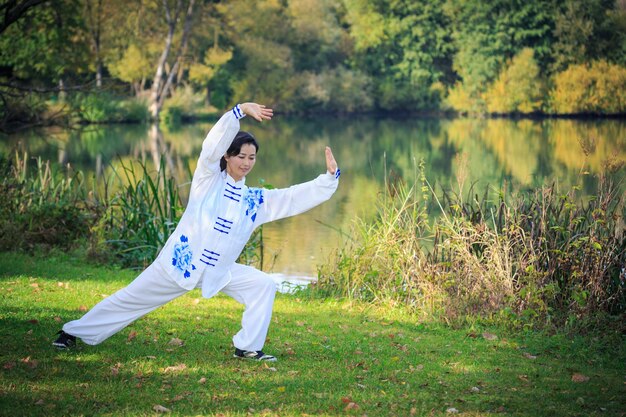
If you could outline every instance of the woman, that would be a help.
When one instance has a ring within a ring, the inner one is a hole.
[[[53,345],[61,349],[75,346],[76,337],[91,345],[99,344],[137,319],[173,299],[195,288],[201,288],[203,297],[209,298],[221,291],[245,305],[241,329],[233,338],[235,357],[275,362],[275,357],[262,352],[269,326],[276,286],[268,275],[252,267],[235,263],[254,229],[264,223],[302,213],[329,199],[336,190],[340,173],[330,148],[325,149],[327,171],[312,181],[283,189],[272,190],[249,188],[245,185],[245,177],[255,164],[258,145],[251,134],[239,131],[240,119],[248,115],[260,122],[272,119],[273,110],[255,103],[246,103],[236,106],[220,118],[204,140],[197,167],[193,177],[188,204],[177,227],[154,262],[126,287],[102,301],[80,319],[64,325]]]

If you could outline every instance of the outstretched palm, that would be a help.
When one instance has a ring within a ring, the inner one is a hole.
[[[337,169],[337,163],[334,157],[330,147],[327,146],[325,150],[326,162],[328,172],[332,174],[335,174]]]
[[[264,105],[257,104],[257,103],[248,102],[240,105],[241,110],[247,115],[248,115],[260,122],[264,120],[271,120],[273,113],[273,109],[268,108]]]

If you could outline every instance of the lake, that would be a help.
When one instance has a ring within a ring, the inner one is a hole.
[[[261,143],[256,166],[247,179],[248,186],[257,186],[261,180],[275,187],[284,187],[309,180],[325,170],[324,146],[331,145],[342,172],[339,189],[332,200],[303,215],[266,225],[264,229],[265,259],[264,270],[292,280],[308,280],[317,275],[317,266],[328,261],[329,254],[342,246],[342,231],[348,231],[356,216],[370,218],[375,215],[377,195],[386,177],[411,181],[417,176],[417,165],[423,160],[428,181],[448,189],[468,189],[473,183],[475,190],[483,191],[487,187],[521,190],[554,183],[564,190],[579,183],[585,192],[592,194],[599,174],[609,159],[626,160],[626,120],[587,120],[547,119],[543,120],[400,118],[358,116],[341,118],[323,117],[297,118],[278,115],[270,122],[260,124],[248,118],[243,120],[241,129],[251,131]],[[107,175],[114,163],[142,160],[151,166],[163,156],[177,179],[182,197],[188,192],[189,170],[193,171],[204,138],[212,122],[157,128],[146,125],[87,126],[77,129],[46,129],[5,136],[0,141],[0,153],[9,158],[17,151],[76,168],[99,177]]]

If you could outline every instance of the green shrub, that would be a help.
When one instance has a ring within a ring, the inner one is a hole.
[[[149,115],[147,103],[146,104],[145,100],[134,98],[136,99],[127,99],[122,101],[118,104],[121,121],[130,122],[144,122],[149,119]]]
[[[138,99],[122,99],[106,92],[79,93],[75,95],[69,100],[71,107],[77,115],[80,122],[91,123],[130,122],[142,122],[148,120],[148,107],[144,100]]]

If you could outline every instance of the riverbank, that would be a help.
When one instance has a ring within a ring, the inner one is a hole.
[[[278,295],[266,350],[280,359],[272,365],[243,362],[233,359],[230,339],[239,326],[241,306],[223,295],[207,301],[195,290],[143,318],[98,346],[79,345],[74,351],[56,351],[49,345],[63,322],[77,318],[105,296],[127,284],[137,275],[135,271],[92,266],[62,254],[42,258],[12,253],[0,253],[0,314],[3,322],[0,382],[0,408],[14,415],[152,415],[163,412],[180,415],[242,416],[246,415],[299,416],[304,414],[385,416],[392,415],[442,416],[457,413],[470,416],[620,416],[624,409],[623,375],[626,370],[626,346],[620,338],[572,337],[534,333],[510,333],[500,328],[465,327],[453,329],[433,322],[417,322],[414,317],[395,310],[375,309],[364,304],[330,300],[310,300],[304,295]]]

